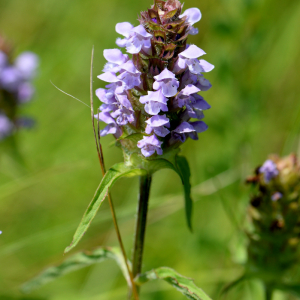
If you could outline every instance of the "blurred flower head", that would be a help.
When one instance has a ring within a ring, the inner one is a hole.
[[[250,270],[258,273],[267,274],[271,279],[279,282],[284,276],[284,272],[292,268],[298,261],[298,255],[300,236],[300,164],[296,156],[292,154],[282,158],[276,155],[272,155],[264,162],[262,166],[258,167],[254,176],[248,178],[247,182],[253,185],[254,189],[249,208],[249,216],[251,220],[252,229],[248,234],[249,238],[248,253],[249,258],[248,265]]]
[[[15,128],[24,123],[18,115],[18,106],[31,100],[35,91],[32,81],[36,74],[39,62],[37,55],[31,52],[22,52],[13,62],[11,58],[11,53],[6,45],[0,37],[0,140],[12,134]]]

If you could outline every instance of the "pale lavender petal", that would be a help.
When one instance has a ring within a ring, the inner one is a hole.
[[[107,125],[103,130],[100,130],[100,135],[102,136],[106,136],[107,134],[111,134],[115,135],[120,136],[121,134],[120,130],[117,125],[113,124],[111,124]]]
[[[132,108],[132,106],[127,96],[127,94],[116,94],[116,97],[121,104],[123,106],[130,110],[134,110]]]
[[[106,63],[102,71],[105,72],[111,72],[116,73],[120,71],[120,69],[119,65],[113,63],[107,62],[109,63]]]
[[[186,112],[187,113],[189,118],[193,118],[200,120],[204,118],[204,114],[202,110],[198,110],[193,107],[189,107],[191,106],[187,107]],[[188,119],[188,118],[182,117],[182,119]]]
[[[140,85],[141,81],[140,78],[140,74],[134,74],[134,75],[128,72],[123,72],[125,73],[121,73],[118,77],[124,84],[125,86],[123,87],[127,90],[129,90],[135,87]]]
[[[203,70],[202,72],[209,72],[214,69],[214,65],[211,64],[205,60],[201,59],[200,62],[200,64]]]
[[[195,45],[190,45],[187,49],[180,53],[179,56],[182,57],[190,59],[194,59],[199,57],[207,53],[204,52],[204,51]]]
[[[164,137],[170,133],[170,132],[167,128],[163,127],[158,127],[160,128],[154,128],[154,132],[157,136]]]
[[[140,25],[137,25],[139,26],[133,28],[132,31],[145,38],[150,38],[153,36],[145,30],[144,26]]]
[[[162,155],[163,152],[162,151],[161,146],[162,142],[158,140],[158,138],[154,135],[147,137],[143,137],[143,139],[139,141],[138,140],[137,147],[140,148],[142,153],[145,157],[148,157],[154,154],[155,152],[156,151],[158,155]]]
[[[29,79],[35,76],[36,75],[36,71],[39,64],[39,59],[37,55],[31,52],[24,52],[17,57],[15,61],[15,66],[20,72],[24,78],[25,79]]]
[[[194,108],[201,110],[206,110],[211,108],[211,106],[199,95],[195,95],[192,97],[194,97],[196,101],[193,105]]]
[[[152,127],[159,127],[164,125],[165,126],[169,125],[169,119],[165,116],[167,115],[157,115],[155,116],[154,116],[148,119],[146,122],[148,124]]]
[[[188,29],[190,30],[187,32],[191,35],[197,35],[199,32],[198,28],[196,28],[192,26]]]
[[[183,122],[174,130],[173,131],[177,133],[187,133],[195,131],[194,127],[189,123],[187,122]]]
[[[123,64],[128,60],[128,56],[123,54],[119,49],[105,49],[103,52],[103,54],[105,58],[108,62],[113,63],[118,65]]]
[[[175,73],[177,73],[181,71],[182,70],[186,69],[187,65],[186,63],[186,59],[182,58],[179,56],[174,66],[173,71]]]
[[[157,90],[159,91],[151,92],[153,91],[148,91],[148,95],[144,96],[141,96],[139,101],[144,104],[149,101],[153,101],[158,102],[165,104],[167,104],[167,100],[169,100],[162,94],[161,90]]]
[[[197,86],[201,91],[205,91],[209,90],[212,86],[210,82],[207,79],[202,76],[204,75],[198,74],[198,80],[195,84],[195,86]]]
[[[148,157],[149,157],[155,153],[155,148],[153,147],[149,148],[149,147],[145,148],[142,148],[141,151],[143,155],[143,156]]]
[[[126,37],[127,38],[129,38],[131,30],[135,27],[134,26],[128,22],[123,22],[121,23],[117,23],[115,27],[116,32]]]
[[[3,139],[11,134],[14,127],[13,124],[8,117],[7,118],[4,114],[0,114],[0,140]]]
[[[115,122],[115,121],[110,114],[111,113],[103,112],[98,113],[100,114],[95,114],[94,116],[95,118],[100,120],[101,121],[105,122],[107,124],[114,124]]]
[[[117,38],[116,41],[117,46],[122,47],[126,47],[127,43],[128,43],[128,39],[127,38],[121,39],[122,38]]]
[[[189,95],[194,94],[199,92],[201,90],[195,86],[191,84],[190,84],[188,85],[184,88],[184,89],[180,91],[180,94],[188,96],[186,95]]]
[[[190,125],[192,125],[194,129],[197,133],[200,133],[205,131],[209,128],[208,127],[205,122],[201,121],[198,121],[194,122],[190,122]]]
[[[152,115],[156,115],[160,112],[162,108],[162,104],[158,102],[152,101],[150,101],[145,104],[145,110],[148,114]]]
[[[97,76],[100,80],[111,83],[114,83],[120,81],[114,73],[110,72],[106,72],[102,74],[98,76]]]
[[[277,168],[277,165],[271,160],[267,160],[262,166],[259,170],[260,173],[264,174],[264,178],[266,182],[267,183],[268,183],[275,177],[279,174],[279,172]]]
[[[98,97],[101,102],[108,104],[109,102],[109,101],[106,96],[106,90],[102,88],[98,88],[95,93],[97,97]]]
[[[19,70],[14,67],[6,67],[8,68],[4,68],[0,75],[0,85],[5,89],[9,91],[14,92],[17,90],[18,86],[21,81],[21,75],[19,71]]]
[[[187,59],[186,62],[191,73],[196,74],[200,74],[198,73],[204,72],[203,68],[202,68],[198,59]]]
[[[175,79],[175,74],[170,71],[166,68],[159,74],[160,75],[154,76],[154,79],[157,81],[161,81],[165,79]]]
[[[140,74],[140,73],[136,68],[132,60],[128,60],[128,61],[120,66],[121,69],[133,74]]]
[[[136,37],[133,37],[129,39],[127,45],[126,43],[126,48],[127,52],[131,54],[135,54],[139,53],[142,48],[143,44],[143,40],[140,40],[140,39]]]
[[[165,97],[172,97],[176,95],[177,94],[177,90],[179,86],[179,82],[178,81],[173,79],[174,80],[169,81],[164,83],[163,81],[162,86],[162,92]]]
[[[187,17],[187,22],[192,25],[201,20],[202,15],[199,9],[197,8],[190,8],[186,10],[185,9],[184,13],[179,16],[181,18],[185,16]]]
[[[24,103],[27,102],[32,99],[32,98],[34,94],[35,90],[31,83],[27,82],[24,82],[18,86],[18,100],[20,103]]]
[[[153,89],[155,90],[159,90],[162,86],[162,82],[156,81],[153,83]]]

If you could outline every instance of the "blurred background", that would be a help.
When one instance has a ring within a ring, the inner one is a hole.
[[[199,142],[189,141],[182,146],[182,154],[187,157],[191,168],[194,206],[193,233],[188,232],[184,217],[182,187],[177,174],[167,170],[155,174],[152,187],[143,267],[145,271],[160,266],[168,266],[191,278],[214,299],[218,299],[219,292],[224,285],[240,276],[243,271],[241,264],[245,261],[245,238],[241,230],[244,225],[249,193],[248,187],[244,186],[244,179],[273,152],[283,155],[298,151],[300,122],[300,47],[300,0],[277,1],[271,0],[213,0],[207,1],[185,0],[185,8],[198,7],[202,13],[202,20],[197,24],[199,35],[190,37],[189,42],[197,45],[207,53],[205,59],[214,64],[216,68],[206,76],[214,87],[201,95],[213,106],[204,116],[210,130],[199,135]],[[58,91],[50,82],[85,102],[89,103],[89,76],[91,49],[95,45],[94,74],[94,89],[105,86],[97,77],[104,66],[103,49],[115,48],[115,23],[127,21],[138,26],[137,15],[150,6],[153,1],[121,0],[100,1],[92,0],[0,0],[0,31],[15,47],[15,56],[27,49],[36,53],[40,56],[40,70],[35,83],[37,92],[34,100],[21,108],[22,115],[32,116],[36,121],[36,126],[30,130],[21,130],[14,138],[18,151],[12,152],[10,138],[0,145],[0,228],[3,232],[0,238],[0,299],[98,300],[125,299],[126,283],[114,261],[109,261],[75,272],[49,284],[27,296],[23,296],[19,291],[19,286],[48,266],[62,262],[64,248],[69,245],[75,230],[101,178],[94,142],[89,108]],[[133,240],[134,218],[137,199],[138,179],[121,179],[114,187],[112,193],[126,247],[129,254]],[[117,242],[107,201],[105,202],[89,230],[73,253],[83,249],[92,249],[99,245],[117,246]],[[186,299],[166,283],[153,282],[142,287],[142,299]],[[263,299],[263,288],[258,281],[246,281],[228,294],[227,299]],[[102,143],[107,167],[122,160],[122,152],[112,145],[113,137],[104,137]],[[275,299],[297,299],[277,291]]]

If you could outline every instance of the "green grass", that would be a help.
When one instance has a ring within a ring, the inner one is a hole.
[[[197,24],[200,34],[189,39],[207,52],[206,59],[215,65],[215,70],[206,76],[213,83],[213,89],[202,94],[212,107],[205,115],[209,130],[199,136],[199,142],[189,141],[181,148],[191,165],[192,184],[195,188],[193,194],[196,201],[194,213],[194,234],[189,233],[185,223],[180,181],[175,173],[165,170],[154,176],[150,202],[153,208],[149,216],[144,259],[144,271],[159,266],[168,266],[191,278],[213,298],[217,299],[223,285],[238,277],[243,269],[234,261],[242,261],[244,245],[228,211],[235,215],[240,224],[244,222],[248,189],[242,185],[245,177],[271,153],[285,154],[298,151],[300,123],[299,81],[300,55],[300,2],[296,0],[279,1],[263,0],[217,0],[206,1],[186,0],[185,7],[200,7],[203,19]],[[92,132],[89,109],[55,89],[50,82],[85,102],[89,102],[89,73],[91,49],[95,45],[94,88],[103,87],[104,83],[96,78],[104,66],[103,49],[114,48],[117,35],[114,29],[116,22],[128,21],[137,25],[137,14],[151,5],[151,1],[142,2],[135,0],[86,1],[80,0],[0,0],[0,30],[15,46],[15,55],[26,49],[36,52],[40,57],[41,62],[39,75],[35,81],[37,92],[34,101],[22,108],[22,114],[31,116],[38,121],[34,129],[20,131],[16,137],[19,152],[25,163],[25,167],[4,144],[0,146],[0,230],[4,231],[0,238],[0,299],[99,300],[124,299],[126,292],[125,282],[114,263],[110,261],[68,275],[23,298],[18,289],[20,285],[46,267],[64,260],[63,250],[71,242],[72,236],[101,178]],[[113,189],[113,196],[128,254],[133,240],[134,217],[137,198],[137,179],[122,179]],[[117,245],[108,206],[106,202],[77,249],[91,249],[99,245]],[[182,295],[171,289],[165,283],[149,283],[142,291],[142,299],[183,299]],[[226,299],[264,299],[260,282],[246,282],[230,293]],[[102,139],[107,167],[123,159],[119,149],[109,146],[114,139],[107,137]],[[229,169],[231,176],[224,175],[219,181],[211,180],[204,185],[199,184]],[[286,295],[277,294],[276,299],[297,299]],[[226,185],[217,192],[220,183]]]

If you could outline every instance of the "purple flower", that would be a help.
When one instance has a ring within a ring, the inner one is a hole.
[[[132,61],[130,60],[124,64],[120,66],[122,73],[117,77],[124,83],[126,90],[128,90],[140,85],[141,82],[140,77],[141,73],[136,69]]]
[[[172,136],[172,138],[176,140],[180,140],[182,143],[185,142],[186,138],[189,137],[193,139],[193,140],[197,140],[198,138],[197,133],[200,133],[205,131],[209,127],[202,121],[198,121],[196,122],[182,122],[176,129],[171,132]]]
[[[264,174],[264,178],[267,184],[268,183],[269,183],[271,179],[272,179],[278,175],[279,173],[279,172],[275,163],[271,160],[268,160],[260,167],[259,172],[263,174]]]
[[[187,104],[186,105],[186,109],[185,113],[187,114],[189,118],[195,118],[199,120],[203,119],[204,117],[203,110],[206,110],[211,108],[211,107],[203,98],[203,97],[197,94],[192,95],[194,96],[190,96],[190,98]]]
[[[186,69],[188,67],[191,73],[196,74],[198,74],[205,71],[206,70],[213,68],[213,66],[204,60],[199,61],[197,58],[205,54],[206,54],[203,50],[198,47],[194,45],[190,45],[189,47],[178,55],[179,57],[174,67],[173,71],[176,73]]]
[[[0,86],[2,86],[2,88],[10,92],[16,92],[18,88],[18,86],[21,82],[21,75],[18,69],[12,66],[7,66],[9,67],[5,67],[0,74]]]
[[[116,43],[119,47],[126,47],[126,45],[130,36],[131,31],[134,27],[133,25],[128,22],[123,22],[121,23],[117,23],[115,28],[116,32],[124,36],[125,38],[126,39],[117,38]]]
[[[195,99],[190,95],[198,93],[200,90],[200,89],[193,85],[189,84],[182,90],[179,93],[174,100],[174,103],[175,107],[182,107],[187,106]]]
[[[0,113],[0,141],[11,134],[14,127],[13,123],[10,120],[6,115]]]
[[[198,29],[194,28],[192,25],[199,21],[201,21],[200,20],[202,16],[200,10],[197,8],[190,8],[186,10],[185,10],[183,14],[180,15],[180,18],[186,17],[186,21],[188,22],[190,26],[188,30],[188,33],[192,35],[198,34]]]
[[[146,31],[144,27],[141,25],[134,27],[129,23],[128,22],[124,22],[122,23],[118,23],[116,26],[116,31],[120,34],[126,37],[123,39],[118,38],[116,42],[116,44],[120,47],[126,47],[127,52],[133,54],[139,53],[142,48],[148,54],[151,48],[151,39],[152,35]]]
[[[280,192],[276,192],[271,196],[271,200],[275,202],[282,198],[283,196]]]
[[[113,83],[115,85],[109,86],[117,93],[122,93],[127,90],[134,88],[135,86],[139,86],[141,82],[140,79],[140,73],[135,67],[132,61],[130,60],[122,64],[112,68],[110,71],[106,71],[106,72],[98,76],[99,79],[110,83]],[[116,75],[117,72],[120,72],[120,75]]]
[[[108,62],[104,67],[103,72],[107,72],[108,71],[116,73],[120,70],[119,66],[127,62],[129,58],[128,59],[128,55],[124,55],[119,49],[107,49],[103,51],[103,54],[105,58]]]
[[[120,94],[116,94],[108,93],[107,90],[103,89],[97,89],[96,92],[97,97],[101,100],[104,104],[100,106],[100,110],[104,113],[108,113],[111,112],[110,117],[114,118],[116,122],[116,124],[122,126],[122,125],[126,125],[128,123],[133,123],[135,120],[133,111],[132,106],[128,98],[126,93]],[[110,120],[111,119],[106,118],[106,120]],[[106,116],[108,115],[104,115],[104,117]]]
[[[201,74],[194,74],[187,70],[182,77],[181,86],[182,88],[189,84],[191,84],[195,86],[201,90],[199,91],[205,91],[209,90],[212,86],[210,82]]]
[[[145,104],[145,110],[148,114],[153,115],[157,115],[160,111],[164,111],[164,112],[168,111],[167,102],[168,99],[164,96],[161,90],[155,91],[157,92],[148,91],[148,95],[144,96],[141,96],[139,100],[142,104]]]
[[[156,80],[153,85],[153,90],[157,90],[161,89],[164,96],[167,97],[172,97],[176,95],[178,87],[179,87],[179,83],[174,74],[166,68],[158,75],[153,77]]]
[[[15,64],[15,66],[21,74],[23,80],[29,80],[33,78],[36,74],[37,68],[39,64],[39,60],[37,55],[31,52],[23,52],[23,53],[19,55],[16,59]]]
[[[170,131],[166,128],[164,127],[170,127],[169,119],[165,116],[167,115],[155,115],[146,121],[147,125],[145,131],[147,134],[151,134],[153,131],[157,136],[164,137],[169,134]]]
[[[31,83],[27,82],[23,82],[25,83],[21,83],[18,87],[18,97],[19,103],[25,103],[29,101],[31,99],[35,92],[35,90]]]
[[[118,138],[122,135],[122,131],[121,130],[115,121],[108,112],[102,112],[98,114],[95,114],[95,118],[108,124],[104,129],[100,131],[100,135],[102,136],[106,136],[108,134],[112,134],[117,138]]]
[[[146,157],[148,157],[152,155],[156,152],[158,155],[162,155],[163,153],[161,146],[162,142],[158,140],[158,139],[154,134],[151,136],[143,137],[143,139],[139,141],[138,140],[137,147],[141,149],[142,154]]]

